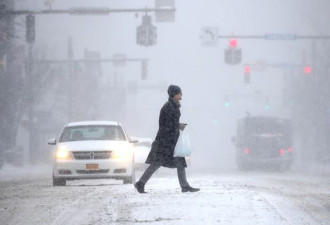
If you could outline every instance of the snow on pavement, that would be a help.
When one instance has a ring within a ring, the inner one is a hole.
[[[47,167],[43,167],[43,173],[30,167],[32,181],[26,182],[27,176],[20,176],[18,171],[13,175],[4,180],[3,169],[0,173],[0,224],[12,225],[16,224],[33,225],[49,224],[54,225],[65,224],[69,225],[116,224],[237,224],[302,224],[329,224],[330,218],[330,177],[326,174],[304,174],[297,172],[239,172],[235,171],[194,173],[188,170],[188,179],[192,186],[200,187],[202,191],[195,193],[181,193],[179,188],[175,170],[162,169],[153,176],[146,187],[147,194],[138,194],[131,184],[124,185],[118,180],[90,180],[68,181],[66,187],[53,187],[49,176]],[[137,172],[137,177],[141,177],[141,172]],[[20,182],[21,177],[25,178]]]

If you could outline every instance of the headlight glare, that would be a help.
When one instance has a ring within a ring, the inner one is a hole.
[[[67,149],[59,148],[61,149],[57,149],[56,154],[56,159],[72,159],[71,154]]]
[[[121,159],[128,158],[129,156],[129,151],[125,150],[114,150],[116,151],[112,151],[111,158],[116,159]]]

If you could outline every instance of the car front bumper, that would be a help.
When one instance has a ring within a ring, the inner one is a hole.
[[[88,179],[111,178],[118,178],[118,179],[131,176],[134,171],[133,161],[131,160],[108,159],[110,160],[57,160],[53,165],[53,176],[56,178],[64,178],[69,180],[72,179]]]

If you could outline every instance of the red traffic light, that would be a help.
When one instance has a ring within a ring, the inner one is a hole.
[[[304,73],[306,74],[310,74],[312,69],[311,68],[310,66],[306,66],[305,68],[304,66]]]
[[[232,48],[236,48],[237,46],[237,40],[232,38],[232,39],[229,40],[229,46]]]
[[[244,72],[245,74],[249,74],[250,72],[250,66],[245,66],[244,68]]]

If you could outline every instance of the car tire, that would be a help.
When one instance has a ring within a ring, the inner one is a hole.
[[[66,186],[66,180],[62,178],[55,178],[53,175],[53,186]]]

